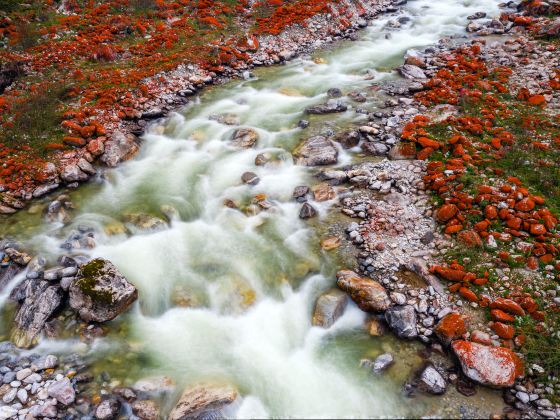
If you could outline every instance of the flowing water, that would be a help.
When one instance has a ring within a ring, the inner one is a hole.
[[[242,396],[227,414],[233,417],[376,417],[468,415],[466,400],[451,390],[445,399],[421,396],[411,400],[400,389],[413,368],[420,364],[420,344],[400,342],[391,337],[371,338],[362,327],[366,316],[352,304],[330,330],[311,326],[311,315],[316,296],[333,285],[337,261],[319,248],[316,230],[298,218],[300,205],[291,198],[294,187],[314,183],[310,169],[294,165],[290,153],[302,138],[349,125],[365,117],[351,109],[346,113],[313,118],[307,132],[296,127],[305,107],[325,101],[327,88],[338,87],[345,93],[356,90],[370,94],[373,81],[397,77],[390,69],[399,64],[406,49],[434,44],[443,36],[463,33],[467,15],[482,10],[498,13],[496,0],[412,0],[399,15],[411,18],[399,30],[388,30],[385,25],[396,16],[383,16],[362,32],[360,40],[337,45],[334,49],[278,67],[257,70],[252,80],[236,81],[204,92],[195,103],[147,130],[140,156],[107,173],[105,181],[86,185],[70,195],[77,206],[71,224],[44,223],[39,214],[21,214],[6,220],[0,233],[15,235],[54,260],[61,253],[60,244],[72,229],[82,226],[94,227],[97,245],[88,255],[110,259],[139,290],[139,301],[130,312],[113,323],[115,332],[87,347],[75,339],[43,340],[38,351],[83,352],[98,368],[107,370],[114,378],[128,384],[141,377],[167,375],[181,387],[192,383],[215,381],[233,384]],[[157,232],[125,231],[121,222],[126,213],[146,213],[161,217],[170,206],[176,210],[168,227]],[[255,150],[235,150],[227,141],[235,127],[217,121],[215,115],[236,116],[240,126],[256,129],[261,137]],[[384,376],[374,376],[359,366],[360,359],[387,351],[397,354],[397,364]],[[497,394],[482,390],[470,404],[485,406],[478,414],[486,416],[501,405]],[[251,202],[257,194],[264,194],[273,207],[260,213]],[[255,186],[242,185],[239,177],[248,170],[257,173],[261,182]],[[254,166],[255,158],[259,153],[268,153],[272,160],[266,166]],[[353,161],[354,151],[341,151],[339,166]],[[328,218],[330,202],[318,204],[321,220]],[[226,198],[239,204],[246,212],[224,206]],[[163,402],[171,406],[177,393]]]

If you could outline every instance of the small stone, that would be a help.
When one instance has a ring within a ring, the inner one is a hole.
[[[49,396],[55,399],[62,404],[68,405],[74,402],[75,398],[75,391],[68,377],[64,377],[64,378],[53,383],[49,385],[47,391]]]
[[[394,363],[394,359],[393,355],[389,353],[386,353],[381,355],[376,358],[373,365],[373,369],[374,373],[378,374],[385,370]]]

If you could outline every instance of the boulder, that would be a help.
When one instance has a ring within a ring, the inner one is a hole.
[[[523,365],[519,357],[508,348],[488,346],[468,341],[459,340],[452,342],[452,348],[459,360],[464,374],[469,378],[484,385],[496,387],[511,387],[514,383],[516,378],[523,375]]]
[[[385,313],[385,318],[390,328],[394,331],[396,335],[402,338],[415,338],[418,334],[416,322],[416,314],[414,308],[408,304],[404,306],[396,306],[388,309]]]
[[[342,270],[337,273],[337,284],[341,289],[349,294],[351,298],[358,306],[361,310],[368,312],[379,312],[384,311],[391,307],[392,303],[384,287],[378,282],[368,278],[361,277],[356,273],[350,270]]]
[[[221,412],[222,409],[236,400],[237,396],[237,391],[230,386],[208,385],[196,385],[186,389],[178,402],[169,415],[169,420],[205,419],[222,417]]]
[[[82,319],[88,322],[105,322],[113,319],[126,310],[137,298],[138,294],[136,288],[130,283],[124,277],[110,261],[99,258],[81,266],[76,278],[69,288],[70,300],[70,306],[77,311]]]
[[[124,135],[122,132],[118,131],[113,133],[112,137],[104,143],[104,152],[100,159],[101,162],[110,167],[115,167],[120,162],[131,158],[136,154],[139,149],[135,136],[131,134]]]
[[[438,395],[445,393],[447,384],[445,380],[441,374],[437,371],[433,365],[427,364],[424,368],[420,374],[419,379],[419,387],[426,392],[431,394]]]
[[[316,302],[312,320],[312,325],[327,328],[333,325],[338,318],[342,315],[347,305],[348,298],[346,294],[338,289],[331,289],[320,295]]]
[[[47,321],[62,303],[64,293],[59,285],[51,285],[48,281],[32,280],[27,280],[24,285],[20,290],[23,302],[16,315],[14,321],[16,326],[12,335],[12,341],[19,347],[27,348],[35,344],[38,336]]]
[[[246,149],[251,148],[255,145],[259,138],[258,133],[254,129],[248,128],[242,128],[235,130],[231,138],[231,142],[234,146]]]
[[[328,165],[337,163],[338,152],[333,142],[322,136],[315,136],[306,140],[293,152],[296,159],[296,163],[300,165],[311,166]]]

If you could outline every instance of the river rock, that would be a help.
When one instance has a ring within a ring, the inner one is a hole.
[[[74,389],[71,383],[69,378],[65,377],[64,378],[49,385],[47,391],[49,396],[55,399],[62,404],[67,406],[75,401],[76,394]]]
[[[139,400],[141,401],[136,401],[131,404],[132,410],[135,416],[142,420],[158,420],[160,417],[160,411],[158,405],[154,401],[148,400]]]
[[[393,355],[389,353],[385,353],[377,357],[374,362],[373,367],[373,372],[377,374],[381,373],[389,367],[394,363],[394,359]]]
[[[408,64],[406,64],[398,68],[399,71],[405,78],[410,79],[425,79],[427,78],[424,72],[420,67],[414,65]]]
[[[70,164],[65,166],[64,167],[60,175],[62,180],[68,183],[83,181],[88,180],[88,175],[81,170],[78,165]]]
[[[329,99],[326,103],[313,106],[306,108],[305,112],[308,114],[320,114],[318,115],[333,113],[345,112],[349,108],[343,101],[335,99]]]
[[[324,293],[317,299],[312,320],[312,325],[328,328],[334,324],[338,318],[342,316],[347,305],[348,298],[345,292],[338,289],[330,289]]]
[[[328,140],[326,137],[320,136],[315,136],[306,140],[293,152],[296,159],[296,163],[300,165],[311,166],[328,165],[337,163],[338,152],[332,141]]]
[[[222,409],[236,400],[237,396],[237,391],[229,386],[207,385],[196,385],[186,389],[178,402],[169,415],[169,420],[182,420],[218,418],[222,417],[221,412]]]
[[[320,202],[331,200],[336,197],[336,193],[334,189],[327,183],[321,183],[313,186],[312,190],[315,201]]]
[[[454,352],[460,361],[463,372],[469,378],[484,385],[496,387],[509,387],[513,385],[517,377],[523,375],[523,368],[521,360],[510,350],[504,347],[495,347],[462,340],[458,340],[453,342],[451,346]]]
[[[117,399],[113,398],[109,398],[101,402],[97,407],[95,411],[95,418],[99,420],[110,420],[116,418],[119,412],[120,408],[120,403]]]
[[[300,210],[299,217],[302,219],[308,219],[314,217],[317,213],[314,207],[308,203],[307,202],[302,205],[302,206]]]
[[[36,340],[36,338],[43,328],[46,322],[61,304],[64,294],[61,288],[57,285],[51,285],[48,281],[26,280],[24,289],[22,290],[24,299],[22,304],[18,311],[14,320],[16,327],[13,332],[12,336],[12,340],[17,346],[26,348],[32,346]]]
[[[368,312],[379,312],[384,311],[391,307],[392,303],[384,287],[376,281],[368,278],[361,277],[356,273],[350,270],[342,270],[337,273],[337,284],[341,289],[349,294],[351,298],[358,306],[361,310]]]
[[[136,288],[130,283],[125,278],[111,262],[99,258],[82,265],[75,280],[70,287],[69,291],[70,297],[70,306],[77,311],[82,319],[88,322],[105,322],[113,319],[126,310],[137,298],[138,294]]]
[[[131,134],[124,135],[121,131],[116,131],[109,140],[104,143],[104,152],[100,159],[101,162],[110,167],[115,167],[122,161],[127,160],[134,156],[139,149],[135,136]]]
[[[245,172],[244,174],[243,172],[241,179],[243,183],[250,185],[257,185],[260,181],[259,177],[255,173],[251,172]]]
[[[132,213],[123,215],[123,220],[125,223],[129,223],[142,230],[153,231],[163,230],[163,229],[167,228],[167,223],[163,219],[143,213]]]
[[[413,307],[409,305],[403,306],[395,306],[388,309],[385,313],[385,318],[390,328],[394,331],[396,335],[402,338],[415,338],[418,334],[416,323],[416,313]]]
[[[432,364],[427,364],[424,368],[420,374],[419,379],[419,384],[420,388],[426,392],[431,394],[438,395],[443,394],[446,390],[447,385],[445,380],[442,375],[438,372]]]
[[[255,145],[258,140],[259,136],[257,132],[253,129],[249,128],[241,128],[236,130],[235,130],[231,138],[231,142],[234,146],[246,149],[251,148]]]

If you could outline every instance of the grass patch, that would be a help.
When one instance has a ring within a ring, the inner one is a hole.
[[[57,86],[55,87],[50,87],[40,92],[32,94],[25,99],[25,101],[14,104],[11,113],[13,117],[8,125],[3,131],[3,142],[7,145],[11,147],[26,145],[36,149],[42,149],[47,143],[51,143],[62,136],[63,132],[60,126],[61,120],[61,111],[67,98],[68,90],[68,86]]]
[[[517,317],[516,324],[517,330],[526,336],[526,341],[523,347],[523,352],[529,365],[535,363],[543,367],[546,372],[540,375],[545,378],[550,374],[556,376],[560,376],[560,339],[549,334],[544,333],[537,328],[537,322],[533,320],[529,315],[522,317]],[[557,316],[551,315],[548,320],[553,324],[552,329],[557,332],[560,328],[560,320]]]

